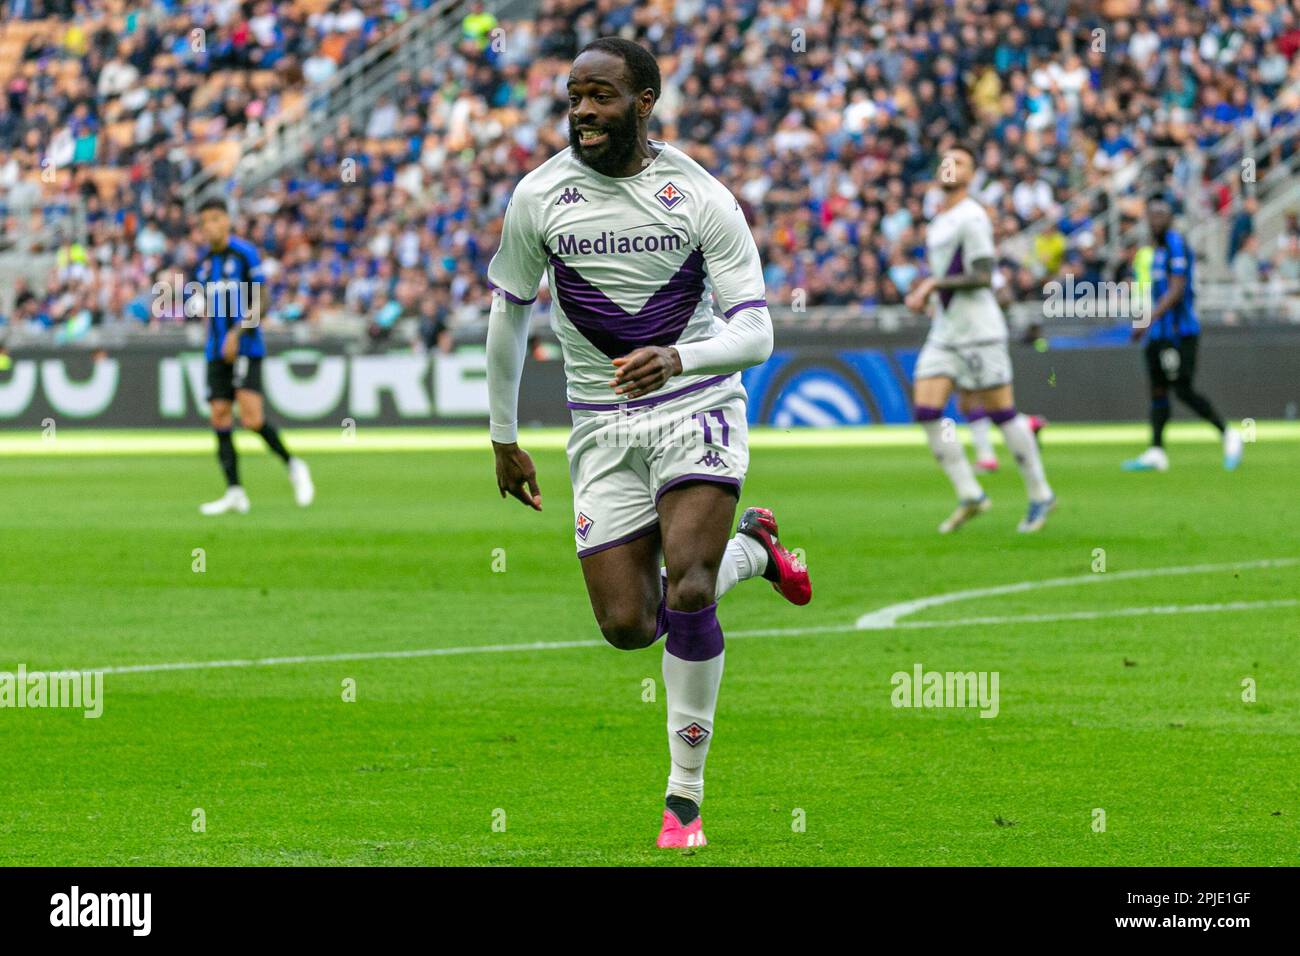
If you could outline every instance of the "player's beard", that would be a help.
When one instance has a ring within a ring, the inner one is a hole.
[[[608,122],[598,128],[608,136],[606,142],[594,150],[583,147],[580,143],[577,126],[571,122],[569,130],[570,144],[573,154],[586,165],[604,175],[615,176],[622,174],[638,148],[638,133],[636,107],[634,102],[619,120]]]

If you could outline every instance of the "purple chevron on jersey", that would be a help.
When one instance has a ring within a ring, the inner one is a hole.
[[[610,358],[622,356],[639,347],[672,345],[678,340],[702,298],[706,275],[704,256],[701,250],[697,249],[687,257],[674,275],[636,313],[629,313],[611,300],[577,271],[552,253],[549,260],[554,270],[557,299],[566,316],[588,341]]]
[[[948,268],[945,274],[946,278],[962,274],[964,267],[962,247],[959,245],[955,252]],[[956,290],[946,289],[938,292],[942,304],[945,309],[948,307]]]

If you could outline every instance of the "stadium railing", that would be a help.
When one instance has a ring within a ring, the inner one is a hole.
[[[415,13],[319,87],[308,88],[302,114],[269,125],[243,144],[234,171],[228,174],[216,165],[207,167],[182,187],[182,198],[188,208],[194,208],[205,198],[237,186],[245,196],[304,158],[314,145],[332,132],[343,117],[359,120],[396,86],[403,71],[417,71],[429,62],[436,45],[461,38],[461,22],[470,6],[469,0],[443,0]],[[499,18],[522,5],[521,0],[497,0],[484,8]]]
[[[193,208],[205,198],[236,182],[246,191],[256,187],[280,170],[301,158],[318,136],[357,100],[356,84],[366,82],[366,74],[374,65],[417,42],[422,32],[443,16],[448,8],[463,6],[462,0],[444,0],[412,15],[318,87],[308,87],[301,115],[281,117],[240,143],[240,156],[233,172],[227,172],[218,164],[208,165],[181,187],[181,197],[188,208]]]
[[[1191,215],[1184,224],[1205,276],[1223,280],[1227,274],[1226,250],[1230,216],[1215,212],[1213,204],[1218,188],[1227,185],[1235,196],[1254,195],[1261,199],[1260,214],[1256,216],[1256,231],[1263,239],[1276,237],[1283,212],[1293,200],[1289,198],[1282,204],[1265,206],[1264,197],[1277,189],[1294,187],[1294,176],[1300,160],[1294,152],[1278,164],[1269,163],[1273,153],[1300,136],[1300,116],[1259,137],[1254,123],[1243,123],[1208,147],[1148,147],[1123,166],[1108,173],[1102,180],[1072,195],[1073,200],[1083,200],[1093,210],[1104,196],[1103,243],[1095,254],[1108,261],[1120,255],[1126,247],[1143,241],[1144,225],[1125,212],[1125,205],[1139,206],[1157,193],[1173,191]],[[1056,227],[1057,217],[1044,216],[1001,242],[1005,252],[1019,263],[1031,260],[1035,238]],[[1277,92],[1269,108],[1283,112],[1288,102],[1300,97],[1300,84],[1292,83]],[[1155,170],[1169,173],[1169,178],[1150,175]],[[1243,176],[1247,168],[1258,175]]]

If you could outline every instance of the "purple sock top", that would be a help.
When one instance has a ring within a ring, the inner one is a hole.
[[[981,406],[971,409],[967,414],[968,421],[973,422],[982,418],[989,417],[989,414],[986,409]]]
[[[716,657],[722,653],[724,647],[723,634],[716,616],[717,602],[697,611],[666,610],[668,634],[664,650],[678,658],[689,661],[705,661]]]
[[[919,422],[938,420],[942,413],[941,409],[928,406],[923,406],[917,405],[914,411],[915,419]]]
[[[994,423],[1000,425],[1014,419],[1018,413],[1014,406],[1009,408],[992,412],[989,416]]]

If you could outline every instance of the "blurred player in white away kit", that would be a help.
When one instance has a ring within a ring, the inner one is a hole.
[[[985,209],[967,193],[975,168],[974,156],[966,147],[954,146],[944,151],[938,180],[945,194],[939,212],[927,226],[926,243],[930,275],[917,283],[906,296],[907,307],[922,313],[935,298],[932,328],[916,362],[914,393],[915,417],[925,430],[930,447],[957,492],[958,507],[938,528],[944,534],[955,530],[990,506],[959,441],[940,418],[955,385],[963,407],[980,406],[999,428],[1022,474],[1029,500],[1028,512],[1017,528],[1023,533],[1041,530],[1057,501],[1048,485],[1030,421],[1015,410],[1005,319],[991,287],[995,254],[992,224]]]
[[[546,272],[553,299],[553,324],[562,347],[573,426],[567,448],[574,498],[575,542],[596,621],[607,641],[622,650],[645,648],[667,633],[663,658],[671,764],[658,847],[704,846],[699,808],[723,665],[723,635],[716,616],[717,600],[740,580],[762,576],[793,604],[806,604],[812,595],[807,570],[777,540],[777,523],[768,509],[747,508],[734,538],[730,532],[748,461],[746,397],[738,371],[765,362],[772,350],[772,330],[758,251],[738,204],[728,190],[680,150],[647,137],[647,121],[660,94],[660,71],[652,55],[631,41],[604,37],[587,45],[572,65],[568,83],[570,147],[522,178],[510,199],[499,247],[487,270],[494,293],[487,342],[491,429],[499,490],[540,511],[541,499],[532,460],[517,444],[518,387],[527,346],[530,305]],[[715,297],[729,322],[714,316]]]

